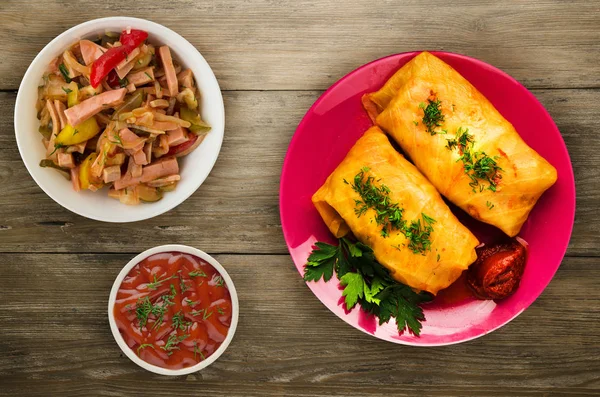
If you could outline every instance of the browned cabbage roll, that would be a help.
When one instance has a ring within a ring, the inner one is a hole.
[[[524,142],[515,129],[476,88],[451,67],[430,53],[423,52],[405,65],[377,92],[365,95],[362,103],[379,126],[389,133],[421,171],[442,195],[477,219],[495,226],[510,236],[516,236],[540,196],[556,182],[557,174],[556,169]]]
[[[360,138],[342,161],[311,199],[332,233],[338,238],[352,233],[358,240],[372,248],[376,259],[389,270],[393,278],[417,290],[423,290],[435,294],[455,281],[468,266],[476,260],[475,247],[479,244],[477,238],[457,220],[434,187],[415,167],[393,148],[386,135],[377,127],[372,127]],[[378,209],[393,217],[400,212],[401,218],[393,221],[388,218],[377,220]]]

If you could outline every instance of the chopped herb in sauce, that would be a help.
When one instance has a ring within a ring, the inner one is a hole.
[[[161,286],[163,282],[171,279],[177,276],[165,277],[167,278],[160,280],[161,279],[157,279],[156,275],[153,276],[153,281],[147,284],[148,289],[155,290],[160,286]]]
[[[139,357],[141,350],[147,347],[152,347],[154,350],[155,348],[153,344],[141,344],[137,349],[137,354]]]
[[[193,271],[188,273],[188,276],[192,278],[199,277],[207,277],[206,273],[205,273],[202,271]]]
[[[175,334],[171,334],[173,335],[170,335],[165,345],[166,346],[161,346],[160,348],[166,351],[169,356],[173,353],[173,350],[181,350],[178,346],[181,342],[190,336],[191,335],[183,335],[179,336]]]
[[[194,346],[193,350],[194,354],[194,358],[196,361],[196,355],[199,354],[203,361],[205,358],[204,354],[203,354],[201,349],[197,346],[197,342],[194,342]]]
[[[184,330],[190,326],[192,325],[192,323],[188,321],[185,320],[185,315],[180,311],[173,315],[172,320],[172,325],[174,329],[177,329]]]

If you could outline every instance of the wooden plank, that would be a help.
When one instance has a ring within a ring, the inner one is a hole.
[[[7,38],[1,45],[0,89],[15,89],[32,59],[51,39],[76,24],[99,17],[125,15],[147,18],[172,28],[193,43],[211,64],[223,88],[229,90],[261,90],[284,89],[301,90],[324,89],[345,74],[366,62],[394,53],[424,49],[453,51],[482,59],[506,71],[531,88],[599,86],[600,56],[599,2],[586,0],[556,1],[489,0],[473,2],[469,0],[452,1],[436,0],[425,3],[418,1],[390,1],[374,3],[368,0],[345,2],[343,6],[329,0],[248,1],[244,0],[203,2],[147,0],[141,8],[138,3],[118,0],[106,0],[99,9],[95,0],[77,1],[77,13],[68,12],[62,0],[4,0],[1,9],[0,36]],[[40,23],[41,16],[52,23]]]
[[[43,193],[27,173],[14,142],[12,114],[15,93],[0,93],[0,106],[7,111],[0,113],[0,184],[4,187],[0,199],[0,252],[139,252],[149,247],[166,243],[179,243],[193,245],[210,252],[231,253],[287,253],[282,236],[278,208],[279,177],[287,146],[301,117],[321,92],[225,92],[227,115],[225,141],[218,161],[210,176],[196,193],[173,211],[148,221],[122,225],[108,224],[84,219],[62,208]],[[578,189],[576,222],[568,254],[573,255],[600,255],[600,248],[597,243],[600,236],[600,214],[597,210],[600,167],[600,119],[589,116],[600,112],[600,90],[536,90],[534,92],[554,118],[566,141],[574,166]]]
[[[1,394],[28,389],[41,395],[56,394],[82,395],[91,390],[110,396],[140,395],[152,389],[152,395],[169,395],[201,390],[208,395],[409,395],[424,393],[441,396],[492,395],[531,395],[542,390],[546,394],[590,395],[600,390],[600,357],[596,348],[600,335],[600,297],[597,286],[600,281],[600,268],[597,258],[567,258],[546,291],[530,308],[508,325],[484,337],[464,344],[435,348],[421,348],[391,344],[371,337],[347,325],[326,309],[307,288],[287,255],[220,255],[216,258],[225,266],[235,282],[241,303],[239,328],[229,350],[212,366],[191,376],[169,379],[145,372],[122,355],[109,330],[106,312],[108,294],[115,277],[132,255],[116,254],[5,254],[0,256],[0,335],[0,374]]]

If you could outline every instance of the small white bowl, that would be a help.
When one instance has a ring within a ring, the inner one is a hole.
[[[177,376],[189,374],[203,369],[211,364],[219,358],[227,348],[232,340],[236,330],[239,316],[239,305],[237,293],[232,280],[223,266],[211,256],[200,250],[192,247],[181,245],[163,245],[146,250],[135,257],[121,270],[114,283],[110,293],[108,304],[108,314],[110,326],[113,336],[124,354],[135,363],[148,371],[163,375]],[[127,345],[120,332],[116,323],[113,310],[118,290],[121,285],[123,280],[134,266],[143,260],[152,255],[163,252],[180,252],[196,256],[206,261],[218,271],[223,278],[226,284],[230,294],[232,305],[232,316],[231,323],[226,338],[216,351],[206,359],[193,366],[175,370],[159,367],[146,362],[136,355],[134,351]]]
[[[31,63],[21,82],[15,105],[14,122],[17,145],[26,167],[33,178],[46,194],[59,204],[71,211],[85,217],[106,222],[131,222],[155,217],[179,205],[199,188],[209,174],[215,163],[219,154],[224,134],[224,106],[219,85],[209,65],[195,47],[177,33],[159,24],[147,20],[127,17],[111,17],[88,21],[66,31],[47,44]],[[73,190],[70,182],[53,169],[40,167],[39,163],[45,156],[45,149],[41,142],[42,136],[38,133],[39,122],[36,116],[35,104],[38,96],[37,88],[50,62],[78,40],[91,37],[109,31],[121,31],[129,27],[149,32],[149,40],[154,43],[168,45],[176,58],[183,66],[192,70],[202,95],[201,107],[202,117],[212,128],[202,144],[190,154],[180,159],[180,171],[181,179],[175,191],[166,193],[160,201],[152,203],[144,203],[137,206],[127,206],[114,199],[108,197],[106,189],[100,192],[83,191],[78,193]]]

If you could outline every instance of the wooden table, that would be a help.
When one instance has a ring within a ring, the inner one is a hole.
[[[596,0],[364,1],[291,0],[285,1],[95,0],[68,2],[56,0],[2,0],[0,10],[0,214],[0,395],[54,395],[157,396],[198,394],[232,396],[269,395],[407,395],[426,394],[442,396],[489,395],[597,395],[600,391],[600,175],[600,2]],[[384,343],[349,326],[328,311],[306,287],[287,253],[281,230],[278,208],[279,177],[286,149],[300,119],[322,91],[352,69],[384,55],[418,49],[447,50],[466,54],[500,67],[526,85],[548,109],[562,133],[571,155],[577,182],[577,212],[572,240],[562,266],[542,296],[515,321],[488,336],[460,345],[436,348],[417,348]],[[173,211],[148,221],[122,225],[96,222],[72,214],[47,197],[29,176],[19,156],[13,132],[13,110],[18,84],[31,60],[46,43],[71,26],[95,17],[125,15],[151,19],[179,32],[199,49],[213,68],[223,90],[226,109],[226,131],[222,151],[213,172],[197,192]],[[240,323],[232,345],[218,361],[204,371],[184,377],[168,378],[145,372],[122,355],[109,330],[106,309],[109,290],[118,272],[135,254],[166,242],[192,245],[215,255],[228,269],[238,288],[241,306]]]

